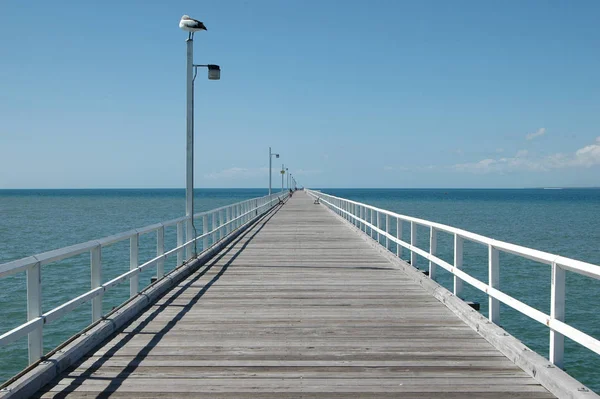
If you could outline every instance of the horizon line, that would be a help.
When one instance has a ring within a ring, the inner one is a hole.
[[[343,189],[352,190],[356,189],[387,190],[416,190],[420,189],[431,190],[454,190],[477,189],[568,189],[600,189],[600,186],[541,186],[519,187],[493,187],[488,187],[313,187],[316,189]],[[185,190],[185,187],[77,187],[53,187],[49,188],[25,187],[19,188],[0,188],[0,191],[17,190]],[[195,187],[194,190],[210,189],[229,190],[268,190],[268,187]],[[281,192],[281,189],[272,189],[272,192]]]

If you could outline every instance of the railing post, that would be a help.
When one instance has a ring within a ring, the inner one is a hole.
[[[375,228],[377,227],[377,213],[373,210],[371,210],[371,223],[373,226],[373,228],[371,230],[371,235],[374,241],[375,239],[376,241],[376,232]]]
[[[219,238],[220,240],[223,239],[225,231],[225,223],[224,219],[225,215],[225,211],[224,210],[220,210],[218,213],[219,225]]]
[[[232,207],[227,207],[226,210],[226,218],[225,222],[227,223],[226,231],[226,235],[228,235],[231,233],[232,229],[232,227],[230,221],[231,221]]]
[[[403,224],[401,219],[399,218],[397,218],[397,231],[396,236],[398,240],[402,240],[402,232]],[[400,259],[402,257],[402,253],[403,247],[399,244],[397,244],[397,255]]]
[[[411,233],[411,246],[417,247],[417,225],[415,222],[411,221],[410,227]],[[417,255],[415,251],[411,250],[410,255],[410,262],[412,266],[416,268],[417,259]]]
[[[363,206],[359,206],[360,219],[361,219],[360,225],[360,229],[365,231],[364,232],[366,233],[365,216],[365,209]]]
[[[42,315],[42,305],[41,276],[41,266],[39,262],[27,269],[26,275],[27,285],[27,317],[28,321],[32,320]],[[43,322],[36,329],[28,334],[28,345],[29,365],[39,360],[43,354]]]
[[[378,211],[376,211],[375,214],[375,226],[377,229],[375,234],[377,243],[380,244],[380,239],[379,230],[378,232],[380,225],[380,215]]]
[[[495,288],[499,288],[499,251],[490,244],[489,247],[489,286]],[[499,308],[499,301],[496,299],[488,295],[489,307],[489,320],[498,325],[500,319]]]
[[[385,217],[386,222],[385,220],[386,227],[385,232],[386,230],[385,244],[386,250],[389,250],[389,240],[388,235],[390,231],[389,226],[390,218],[388,214],[386,214]]]
[[[183,222],[178,222],[176,226],[177,230],[177,247],[181,247],[184,243],[183,230]],[[179,266],[183,264],[184,263],[183,258],[185,248],[181,248],[177,253],[177,266]]]
[[[157,256],[164,255],[164,237],[165,229],[162,225],[157,231],[157,243],[156,252]],[[165,262],[164,258],[157,261],[157,280],[160,280],[164,275],[164,266]]]
[[[430,227],[430,255],[436,256],[437,252],[437,231],[434,227]],[[432,261],[430,259],[429,264],[429,276],[431,279],[435,279],[436,275],[436,264]]]
[[[216,229],[217,223],[217,219],[216,212],[213,212],[212,215],[212,230],[213,232],[212,236],[212,240],[213,246],[217,241],[217,227]]]
[[[565,270],[553,261],[552,266],[551,293],[551,307],[550,314],[551,318],[564,322],[565,314]],[[549,360],[556,366],[563,369],[564,355],[564,336],[550,328],[550,337]]]
[[[203,228],[202,232],[204,236],[203,241],[203,251],[206,251],[208,247],[208,236],[207,234],[209,230],[208,225],[208,215],[206,214],[204,215],[203,216]]]
[[[237,221],[238,214],[238,210],[237,212],[238,206],[236,205],[232,207],[232,214],[231,216],[234,221],[232,224],[232,229],[234,229],[234,230],[238,228],[238,219]]]
[[[94,289],[100,287],[102,284],[101,252],[101,246],[99,245],[91,249],[90,253],[91,275],[91,288]],[[103,294],[101,294],[92,299],[92,323],[97,321],[101,319],[103,311],[102,304]]]
[[[190,241],[191,240],[194,233],[193,218],[193,214],[191,217],[187,219],[186,224],[186,241]],[[193,256],[192,252],[193,248],[189,245],[187,245],[186,248],[186,260],[190,260]]]
[[[455,234],[454,237],[454,269],[462,269],[463,265],[463,238]],[[462,295],[463,285],[463,281],[454,274],[453,280],[454,290],[454,295],[460,298]]]
[[[139,234],[136,234],[130,237],[130,270],[135,270],[138,266],[138,260],[139,238]],[[138,294],[139,290],[139,273],[138,275],[132,276],[130,280],[130,298],[134,297]]]

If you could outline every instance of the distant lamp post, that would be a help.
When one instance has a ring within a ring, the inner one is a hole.
[[[194,33],[198,31],[207,30],[203,23],[184,14],[180,20],[179,27],[188,32],[187,47],[187,53],[186,112],[186,208],[186,243],[196,237],[195,236],[193,221],[194,203],[194,197],[193,193],[194,187],[193,179],[194,165],[194,83],[198,67],[208,67],[208,80],[220,80],[220,67],[214,64],[198,65],[193,65],[193,39]],[[193,255],[191,246],[187,251],[187,259],[190,259]]]
[[[289,180],[289,175],[288,168],[285,168],[285,170],[287,174],[286,183],[288,191],[290,187]]]
[[[279,158],[279,154],[273,153],[272,154],[271,147],[269,147],[269,195],[273,194],[272,193],[272,157],[275,156],[275,158]]]
[[[286,167],[285,169],[284,164],[282,164],[282,168],[280,174],[281,172],[281,192],[285,191],[284,190],[284,178]]]

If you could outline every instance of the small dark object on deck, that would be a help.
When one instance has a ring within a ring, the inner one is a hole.
[[[312,203],[315,204],[320,204],[319,199],[320,201],[320,198],[316,198],[314,202]]]
[[[152,276],[154,277],[151,277],[150,282],[152,284],[156,282],[157,281],[157,277],[156,276]]]
[[[465,301],[465,303],[475,310],[479,311],[480,309],[480,304],[479,302]]]
[[[424,275],[429,276],[429,270],[421,270],[421,271]]]

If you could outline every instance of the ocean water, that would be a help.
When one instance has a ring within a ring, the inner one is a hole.
[[[321,189],[329,194],[352,199],[403,214],[447,224],[497,239],[600,265],[600,189],[447,190],[433,189]],[[184,190],[133,190],[0,190],[0,263],[179,217],[185,213]],[[550,267],[506,254],[500,254],[500,290],[548,314],[550,303]],[[89,254],[83,255],[42,267],[44,312],[90,289]],[[566,321],[596,338],[600,338],[600,282],[567,272]],[[0,280],[0,334],[26,321],[26,294],[24,273]],[[547,358],[549,335],[546,327],[501,304],[501,326],[536,351]],[[566,339],[565,367],[568,373],[600,393],[600,356]],[[90,304],[44,328],[45,349],[50,350],[90,323]],[[264,195],[266,189],[208,189],[195,191],[197,212]],[[0,382],[6,380],[26,366],[26,338],[0,349]],[[115,277],[129,269],[128,241],[103,249],[103,281]],[[464,254],[464,269],[482,281],[487,281],[487,248],[465,241]],[[128,284],[123,284],[105,294],[104,312],[128,298]],[[148,234],[140,238],[140,261],[150,259],[155,252],[156,235]],[[452,236],[440,233],[438,237],[438,256],[452,263]],[[464,299],[480,302],[482,314],[487,314],[487,299],[481,292],[465,284]],[[425,250],[429,245],[429,230],[419,227],[417,245]],[[451,276],[438,267],[438,282],[451,290]],[[175,228],[166,230],[165,246],[170,249],[176,244]],[[150,270],[140,276],[140,286],[147,285],[154,272]],[[415,265],[425,270],[427,262],[420,257]],[[173,259],[164,266],[167,271],[175,266]],[[405,222],[403,235],[409,237],[408,226]],[[390,229],[395,234],[395,222]]]
[[[104,237],[129,230],[185,216],[185,189],[117,189],[112,190],[0,190],[0,264],[9,261],[35,254]],[[90,290],[90,255],[86,253],[81,255],[42,267],[42,297],[43,311],[47,311]],[[4,333],[26,321],[26,296],[25,273],[19,273],[0,280],[0,334]],[[91,322],[91,304],[87,303],[55,322],[44,327],[44,350],[49,351],[81,330]],[[269,194],[267,189],[195,189],[195,213]],[[0,384],[27,366],[27,337],[0,348]],[[129,270],[129,242],[127,240],[102,249],[102,281],[107,281]],[[129,295],[129,284],[125,282],[106,292],[103,300],[104,314],[125,301]],[[156,234],[150,233],[139,237],[139,259],[141,263],[154,257],[156,253]],[[165,250],[176,247],[176,226],[165,229]],[[156,272],[150,269],[140,274],[139,280],[140,288],[147,286]],[[165,261],[165,272],[171,271],[176,265],[176,257]],[[196,226],[201,228],[201,223],[196,220]]]

